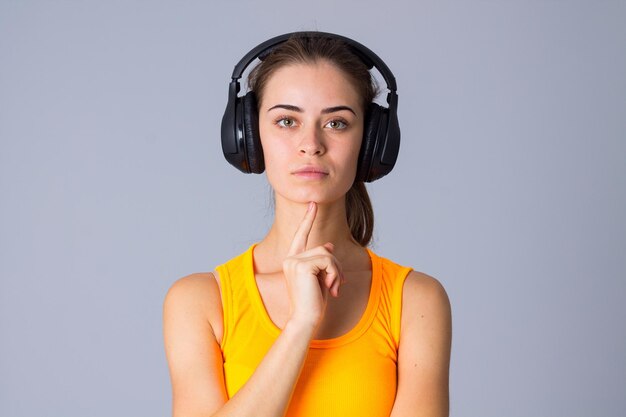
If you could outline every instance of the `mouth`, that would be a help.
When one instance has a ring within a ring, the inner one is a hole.
[[[307,166],[308,167],[303,167],[292,172],[292,174],[298,177],[314,179],[320,179],[325,177],[329,174],[327,171],[321,168],[317,167]]]

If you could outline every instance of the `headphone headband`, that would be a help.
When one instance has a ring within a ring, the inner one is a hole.
[[[245,70],[256,58],[263,59],[277,46],[285,42],[293,36],[297,36],[305,38],[324,38],[337,39],[342,41],[348,45],[351,49],[366,65],[368,69],[374,67],[380,72],[384,79],[390,92],[396,93],[397,87],[395,77],[389,68],[373,51],[361,44],[349,38],[343,36],[325,32],[293,32],[281,35],[270,39],[258,45],[245,55],[235,66],[232,75],[232,81],[239,80],[242,76]]]

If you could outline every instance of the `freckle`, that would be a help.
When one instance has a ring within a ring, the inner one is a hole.
[[[424,318],[424,315],[421,315],[421,318]]]

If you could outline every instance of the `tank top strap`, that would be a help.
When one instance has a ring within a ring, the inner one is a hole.
[[[228,349],[229,342],[232,338],[232,333],[242,312],[250,310],[250,300],[246,293],[246,276],[250,273],[248,264],[255,244],[252,244],[246,251],[215,268],[219,275],[223,316],[223,337],[220,345],[223,351]]]
[[[379,258],[381,266],[381,309],[387,320],[392,339],[396,349],[399,347],[402,306],[402,296],[404,283],[408,275],[413,269],[393,262],[386,258],[375,255],[368,249],[372,255]]]

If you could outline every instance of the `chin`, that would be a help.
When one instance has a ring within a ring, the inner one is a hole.
[[[338,183],[332,184],[296,184],[292,183],[272,184],[276,199],[280,199],[294,203],[307,204],[312,201],[318,204],[330,204],[343,199],[352,185],[347,183],[343,184]]]
[[[292,193],[282,193],[276,192],[276,197],[290,202],[303,204],[307,204],[310,202],[314,202],[317,204],[331,204],[343,199],[346,193],[340,194],[332,194],[316,192]]]

